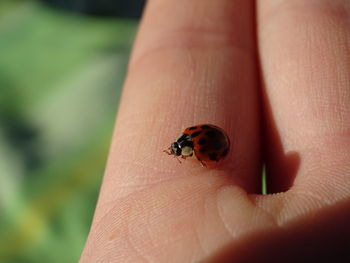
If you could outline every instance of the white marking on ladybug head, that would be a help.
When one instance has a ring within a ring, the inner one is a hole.
[[[184,146],[186,147],[181,148],[181,154],[184,156],[191,156],[193,153],[193,148],[189,146]]]

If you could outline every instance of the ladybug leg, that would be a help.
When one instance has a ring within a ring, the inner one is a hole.
[[[206,167],[206,164],[200,160],[198,159],[202,167]]]
[[[206,164],[200,159],[195,155],[197,159],[200,163],[202,167],[206,167]]]
[[[178,157],[179,156],[174,155],[169,151],[171,149],[169,148],[168,150],[164,150],[162,151],[169,155],[173,155],[179,163],[181,163],[181,162]]]
[[[181,155],[181,158],[185,160],[186,160],[187,157],[190,157],[188,156]],[[179,159],[179,161],[180,161],[180,160]]]
[[[162,151],[169,155],[171,155],[171,153],[169,151],[165,150]]]

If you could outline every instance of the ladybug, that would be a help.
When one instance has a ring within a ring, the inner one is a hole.
[[[182,159],[186,159],[186,158],[194,155],[198,160],[202,166],[206,166],[206,163],[218,162],[224,158],[225,158],[229,151],[230,147],[230,141],[225,131],[217,126],[210,124],[201,124],[199,125],[193,126],[185,129],[183,133],[171,144],[167,151],[165,150],[166,153],[175,157],[181,156]]]

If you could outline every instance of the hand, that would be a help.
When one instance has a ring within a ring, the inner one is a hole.
[[[258,1],[238,0],[149,0],[136,41],[122,98],[107,167],[92,228],[80,262],[316,262],[323,260],[334,263],[338,256],[349,256],[350,237],[350,6],[346,0],[270,0]],[[192,157],[180,163],[162,152],[185,128],[198,123],[209,123],[218,125],[225,129],[231,138],[232,148],[226,160],[215,169],[204,168]],[[262,160],[267,164],[268,190],[275,195],[260,195]]]

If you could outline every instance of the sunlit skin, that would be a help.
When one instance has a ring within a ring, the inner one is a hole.
[[[263,0],[255,2],[247,0],[149,0],[135,43],[123,92],[107,166],[91,230],[80,262],[320,262],[326,260],[336,263],[336,257],[348,255],[350,234],[350,5],[348,0]],[[180,164],[163,152],[182,129],[197,123],[215,123],[226,131],[231,141],[231,150],[223,163],[214,169],[200,166],[195,158],[188,158]],[[268,191],[279,194],[260,196],[262,159],[267,163]]]

